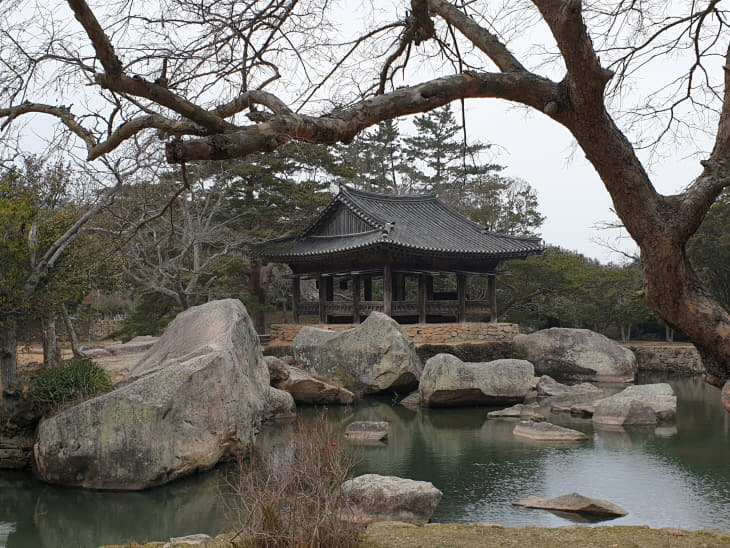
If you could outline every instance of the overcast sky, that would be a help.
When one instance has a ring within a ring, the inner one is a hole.
[[[617,218],[611,211],[612,203],[609,195],[595,171],[585,158],[582,150],[575,148],[573,138],[567,130],[547,117],[533,111],[514,107],[505,101],[488,99],[467,101],[467,127],[469,135],[476,139],[502,146],[506,150],[496,158],[499,162],[507,167],[506,174],[525,179],[538,191],[540,212],[547,217],[541,231],[546,243],[577,251],[602,262],[621,262],[626,258],[598,244],[595,240],[608,239],[616,244],[615,237],[621,235],[615,230],[598,230],[595,225],[606,221],[617,222]],[[652,180],[660,193],[669,194],[679,191],[700,173],[701,167],[697,158],[682,158],[679,151],[673,159],[651,164]],[[632,241],[627,237],[620,244],[621,248],[632,254],[639,253]]]

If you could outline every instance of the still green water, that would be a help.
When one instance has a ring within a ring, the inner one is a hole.
[[[487,420],[487,408],[412,411],[387,400],[368,400],[354,408],[328,410],[328,417],[345,425],[354,420],[389,420],[391,441],[386,445],[362,448],[358,473],[377,473],[430,481],[445,493],[432,521],[441,522],[490,522],[510,526],[533,525],[552,527],[572,523],[567,519],[545,511],[512,507],[511,502],[533,495],[550,497],[575,491],[585,495],[608,499],[627,509],[628,516],[608,522],[616,525],[642,524],[654,527],[730,529],[730,415],[722,409],[718,391],[697,378],[669,379],[679,399],[676,426],[627,432],[594,430],[591,421],[553,414],[550,421],[590,433],[592,440],[579,446],[557,448],[518,441],[512,437],[513,420]],[[230,530],[222,498],[227,468],[223,467],[160,488],[134,493],[91,492],[45,485],[26,473],[0,472],[0,548],[83,548],[127,541],[157,540],[201,532],[213,534]],[[267,427],[258,438],[262,446],[276,443],[280,427]],[[301,416],[312,417],[314,409],[301,409]],[[642,379],[655,383],[664,379]]]

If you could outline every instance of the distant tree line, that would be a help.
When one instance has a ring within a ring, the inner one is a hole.
[[[51,164],[29,157],[23,166],[3,171],[0,182],[0,351],[3,355],[3,382],[12,376],[16,332],[29,323],[38,325],[43,336],[45,365],[50,368],[60,360],[55,332],[57,320],[71,328],[70,316],[87,317],[97,314],[126,313],[125,337],[159,332],[178,311],[211,299],[232,296],[243,299],[260,325],[264,311],[285,310],[290,296],[284,269],[250,261],[246,251],[248,244],[303,229],[331,199],[336,182],[379,192],[410,193],[432,192],[465,215],[497,232],[538,235],[542,221],[534,189],[526,182],[503,175],[503,166],[484,160],[490,146],[466,142],[449,106],[414,118],[415,133],[401,134],[397,122],[385,121],[347,145],[329,148],[293,142],[270,153],[254,153],[242,159],[207,163],[168,172],[154,180],[122,185],[111,197],[79,191],[86,184],[61,163]],[[510,262],[499,283],[498,305],[500,320],[516,322],[533,329],[557,326],[590,328],[616,338],[664,337],[665,326],[637,299],[643,283],[640,264],[604,265],[576,253],[550,246],[543,256]],[[730,307],[730,240],[726,228],[730,219],[730,193],[724,191],[687,247],[694,267],[724,307]],[[475,280],[468,289],[474,298],[487,289]],[[94,288],[102,291],[100,299],[83,301]]]

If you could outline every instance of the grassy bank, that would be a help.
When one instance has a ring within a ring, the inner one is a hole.
[[[607,526],[597,527],[575,526],[552,528],[529,527],[509,528],[493,525],[432,524],[421,527],[384,523],[374,525],[368,529],[364,546],[371,548],[418,548],[422,547],[457,548],[467,548],[538,547],[543,548],[588,547],[633,547],[650,548],[669,547],[673,548],[694,547],[730,547],[730,532],[716,531],[685,531],[677,529],[652,529],[642,526]]]
[[[371,526],[363,536],[359,546],[363,548],[482,548],[526,547],[555,548],[577,547],[584,548],[659,548],[730,547],[730,531],[686,531],[678,529],[651,529],[645,526],[604,526],[600,527],[572,526],[552,528],[529,527],[507,528],[496,525],[431,524],[421,527],[397,523],[381,523]],[[202,546],[208,548],[253,547],[257,544],[249,544],[239,538],[240,544],[231,543],[232,535],[222,535]],[[144,548],[179,547],[188,546],[187,544],[145,543]],[[130,544],[122,548],[135,548],[142,545]]]

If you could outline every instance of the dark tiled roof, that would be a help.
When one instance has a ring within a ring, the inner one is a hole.
[[[518,258],[541,253],[543,249],[540,238],[503,235],[487,231],[480,225],[453,211],[433,195],[409,195],[401,196],[380,194],[362,191],[342,186],[339,193],[314,223],[299,235],[276,239],[257,245],[254,254],[275,260],[331,254],[380,245],[386,245],[440,254],[469,255],[487,256],[498,259]],[[326,236],[318,235],[331,219],[334,212],[344,206],[373,229],[364,232]]]

